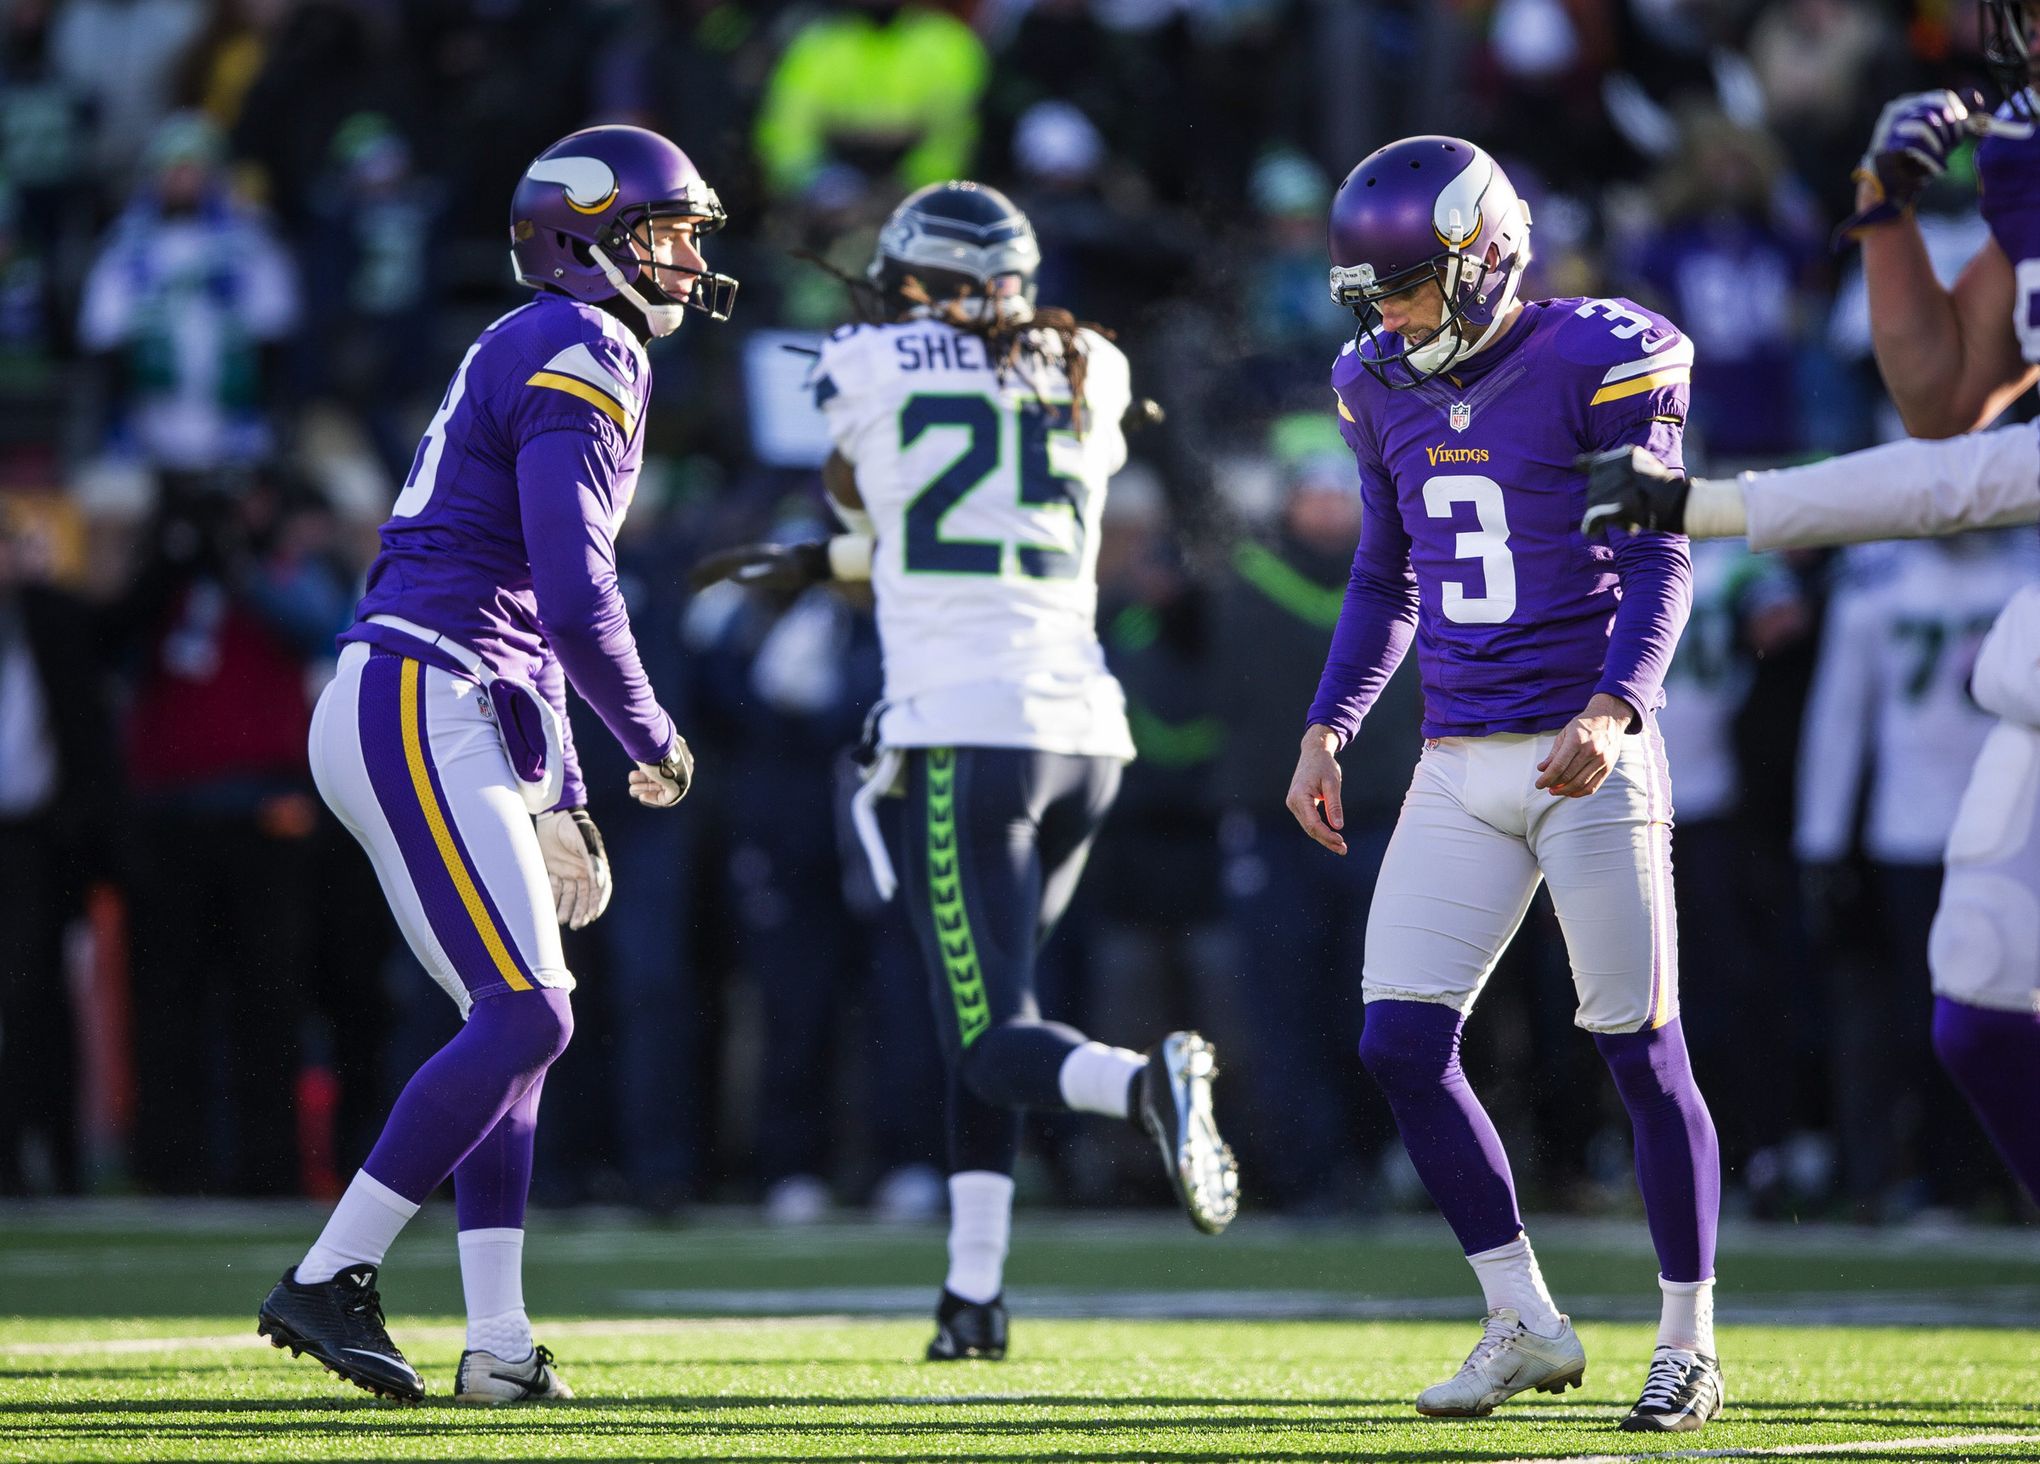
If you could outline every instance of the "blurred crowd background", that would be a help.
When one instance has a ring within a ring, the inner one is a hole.
[[[802,345],[849,315],[840,285],[794,250],[861,270],[880,220],[909,187],[966,174],[1009,190],[1042,235],[1041,298],[1113,327],[1169,422],[1141,436],[1105,510],[1100,631],[1129,694],[1140,755],[1048,966],[1048,1007],[1115,1042],[1196,1023],[1228,1060],[1222,1095],[1253,1205],[1309,1215],[1368,1214],[1424,1202],[1356,1053],[1361,942],[1373,873],[1418,751],[1415,675],[1402,673],[1345,758],[1351,858],[1332,859],[1298,833],[1281,803],[1360,523],[1354,467],[1332,426],[1326,372],[1354,322],[1327,300],[1323,221],[1334,184],[1366,151],[1413,131],[1463,134],[1497,152],[1535,211],[1532,295],[1627,294],[1668,312],[1698,343],[1687,462],[1716,473],[1855,449],[1897,430],[1876,378],[1857,269],[1827,246],[1874,115],[1897,92],[1982,80],[1971,0],[1076,0],[741,4],[675,0],[0,0],[0,1193],[329,1194],[365,1151],[393,1093],[456,1018],[398,943],[366,862],[312,793],[303,752],[309,711],[417,436],[472,336],[519,299],[506,262],[506,199],[525,161],[575,126],[632,121],[674,136],[720,191],[733,220],[707,253],[743,283],[735,320],[659,341],[645,478],[619,551],[644,659],[699,756],[700,783],[677,817],[629,802],[622,756],[592,718],[577,733],[617,880],[608,916],[569,940],[579,1032],[548,1085],[538,1195],[672,1212],[699,1200],[753,1201],[787,1224],[853,1205],[911,1217],[941,1206],[937,1060],[925,983],[899,914],[876,901],[844,828],[842,761],[880,685],[875,631],[865,610],[824,590],[787,602],[728,587],[690,598],[684,573],[710,547],[825,531]],[[1942,840],[1985,721],[1964,690],[1973,647],[2040,547],[2023,534],[1779,559],[1710,544],[1669,692],[1686,1022],[1722,1137],[1732,1211],[1878,1222],[2012,1214],[2018,1203],[1929,1054],[1926,946]],[[1542,897],[1470,1025],[1469,1063],[1508,1139],[1529,1205],[1592,1213],[1633,1207],[1626,1123],[1574,1010],[1558,927]],[[1023,1198],[1141,1204],[1161,1197],[1133,1135],[1044,1120],[1030,1141]],[[1952,274],[1985,237],[1966,156],[1922,208],[1935,261]]]

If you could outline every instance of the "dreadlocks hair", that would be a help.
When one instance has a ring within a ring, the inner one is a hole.
[[[974,297],[966,289],[944,299],[934,298],[917,277],[909,276],[899,292],[912,306],[925,310],[927,317],[981,338],[1000,381],[1016,376],[1034,389],[1037,400],[1046,405],[1038,379],[1025,368],[1032,362],[1061,368],[1071,389],[1072,428],[1080,438],[1086,429],[1088,413],[1084,390],[1089,361],[1077,338],[1080,331],[1089,331],[1109,340],[1117,339],[1114,331],[1098,323],[1078,320],[1071,311],[1058,307],[1037,307],[1025,321],[1008,321],[995,313],[971,311],[968,304]],[[793,257],[815,265],[842,283],[861,324],[885,324],[893,320],[882,292],[868,280],[857,278],[811,250],[792,250]],[[1031,335],[1038,328],[1057,337],[1061,349],[1054,360]]]

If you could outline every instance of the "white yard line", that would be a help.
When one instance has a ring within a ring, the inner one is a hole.
[[[800,1315],[650,1318],[544,1322],[542,1328],[546,1337],[594,1335],[647,1335],[730,1330],[755,1330],[762,1320],[770,1320],[772,1327],[814,1327],[853,1324],[871,1319],[839,1314]],[[246,1331],[198,1335],[0,1344],[0,1357],[65,1357],[163,1353],[192,1350],[268,1348],[272,1345],[249,1327]],[[400,1327],[404,1343],[449,1345],[464,1341],[464,1329],[453,1325]]]
[[[1509,1460],[1503,1464],[1635,1464],[1639,1461],[1731,1459],[1840,1455],[1950,1449],[2035,1443],[2036,1435],[2029,1433],[1993,1432],[1964,1435],[1949,1435],[1788,1445],[1581,1456],[1555,1456]]]

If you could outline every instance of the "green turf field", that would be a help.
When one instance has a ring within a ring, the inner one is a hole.
[[[310,1210],[0,1208],[0,1459],[468,1459],[989,1460],[1503,1460],[1669,1452],[1881,1460],[2040,1459],[2040,1335],[2017,1327],[2040,1303],[2040,1241],[2029,1230],[1926,1236],[1790,1228],[1729,1231],[1720,1268],[1730,1415],[1698,1438],[1643,1440],[1611,1430],[1642,1379],[1656,1292],[1640,1225],[1537,1225],[1545,1271],[1578,1323],[1590,1357],[1586,1389],[1470,1421],[1421,1421],[1407,1406],[1416,1389],[1447,1374],[1476,1336],[1477,1299],[1440,1223],[1426,1219],[1355,1231],[1292,1227],[1250,1216],[1216,1242],[1160,1218],[1094,1221],[1022,1217],[1009,1279],[1015,1354],[1006,1364],[918,1364],[943,1246],[939,1230],[847,1225],[770,1232],[736,1213],[666,1229],[583,1217],[536,1217],[528,1289],[534,1317],[581,1401],[504,1413],[380,1404],[253,1337],[255,1304],[318,1222]],[[460,1348],[457,1269],[444,1219],[407,1232],[383,1277],[393,1334],[443,1395]]]

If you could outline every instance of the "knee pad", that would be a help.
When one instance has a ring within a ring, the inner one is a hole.
[[[2032,1012],[2035,1008],[2036,982],[2040,982],[2040,896],[2024,882],[1998,870],[1989,871],[1950,865],[1930,935],[1928,955],[1934,994],[1967,1004],[2003,1011]]]

